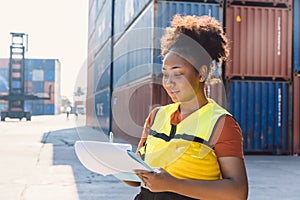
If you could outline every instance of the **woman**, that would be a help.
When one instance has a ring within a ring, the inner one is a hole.
[[[154,173],[139,170],[135,172],[142,180],[140,193],[136,196],[135,200],[162,199],[166,200],[197,199],[231,199],[247,199],[248,191],[248,185],[242,148],[242,137],[241,130],[231,114],[210,99],[206,98],[204,88],[205,82],[208,78],[212,61],[220,62],[226,59],[228,55],[228,42],[218,21],[208,16],[181,16],[177,15],[173,18],[171,27],[167,28],[161,40],[163,63],[162,67],[163,79],[163,86],[174,103],[154,109],[149,115],[146,121],[143,135],[139,144],[139,154],[148,164],[156,169]]]

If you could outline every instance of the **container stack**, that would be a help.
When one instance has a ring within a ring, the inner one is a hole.
[[[244,140],[244,149],[246,153],[258,153],[287,154],[291,153],[291,117],[290,97],[292,77],[292,28],[293,11],[292,0],[271,0],[267,1],[259,0],[228,0],[225,11],[225,29],[231,41],[231,56],[225,67],[225,75],[228,85],[230,110],[237,120],[242,128]]]
[[[223,9],[221,1],[177,1],[131,0],[125,1],[121,0],[109,1],[95,1],[90,0],[90,4],[95,6],[95,19],[89,18],[94,21],[95,27],[89,37],[89,50],[92,54],[88,64],[91,69],[94,62],[94,69],[89,71],[88,79],[94,80],[94,112],[87,111],[87,118],[97,118],[98,127],[106,132],[111,131],[120,134],[129,140],[136,144],[142,131],[144,121],[151,110],[156,106],[170,103],[171,101],[161,84],[161,67],[162,61],[160,55],[160,38],[162,35],[165,27],[169,26],[173,16],[176,14],[191,15],[209,15],[214,17],[223,23]],[[94,11],[90,6],[90,13]]]
[[[294,0],[293,13],[293,153],[296,154],[300,155],[300,122],[299,124],[300,118],[300,19],[300,1],[296,0]]]
[[[25,94],[38,96],[39,97],[48,97],[50,86],[51,88],[51,100],[29,100],[25,101],[24,108],[25,111],[31,111],[32,115],[51,115],[60,113],[60,64],[58,60],[54,59],[25,59],[25,68],[24,72],[25,80],[24,84],[25,86]],[[8,77],[9,59],[0,59],[0,90],[1,94],[8,94]],[[0,110],[4,110],[7,109],[7,101],[0,101]]]

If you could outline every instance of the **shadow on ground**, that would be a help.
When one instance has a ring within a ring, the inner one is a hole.
[[[137,193],[139,189],[125,185],[123,182],[121,182],[113,176],[103,176],[92,172],[87,169],[81,164],[76,155],[74,149],[74,145],[77,140],[107,141],[106,135],[102,134],[98,131],[92,128],[88,127],[79,127],[75,128],[65,129],[51,132],[45,133],[41,142],[47,144],[49,143],[53,145],[53,165],[68,165],[72,167],[74,177],[78,193],[79,200],[98,200],[102,199],[119,200],[127,200],[134,199],[135,194]]]

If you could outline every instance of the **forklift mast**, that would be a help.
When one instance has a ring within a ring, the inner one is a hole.
[[[24,38],[25,34],[23,33],[11,33],[12,37],[12,42],[10,48],[9,72],[9,96],[14,97],[20,96],[24,96],[25,94],[24,81],[25,73],[24,75],[25,61],[25,55]],[[24,100],[20,98],[19,99],[15,98],[11,98],[8,102],[8,110],[9,112],[14,111],[24,111]]]

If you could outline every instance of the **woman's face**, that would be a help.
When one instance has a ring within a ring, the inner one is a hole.
[[[163,86],[171,98],[173,102],[186,102],[197,98],[197,94],[200,93],[200,78],[199,74],[189,62],[177,55],[171,52],[169,52],[165,57],[163,63],[162,69],[163,77]]]

